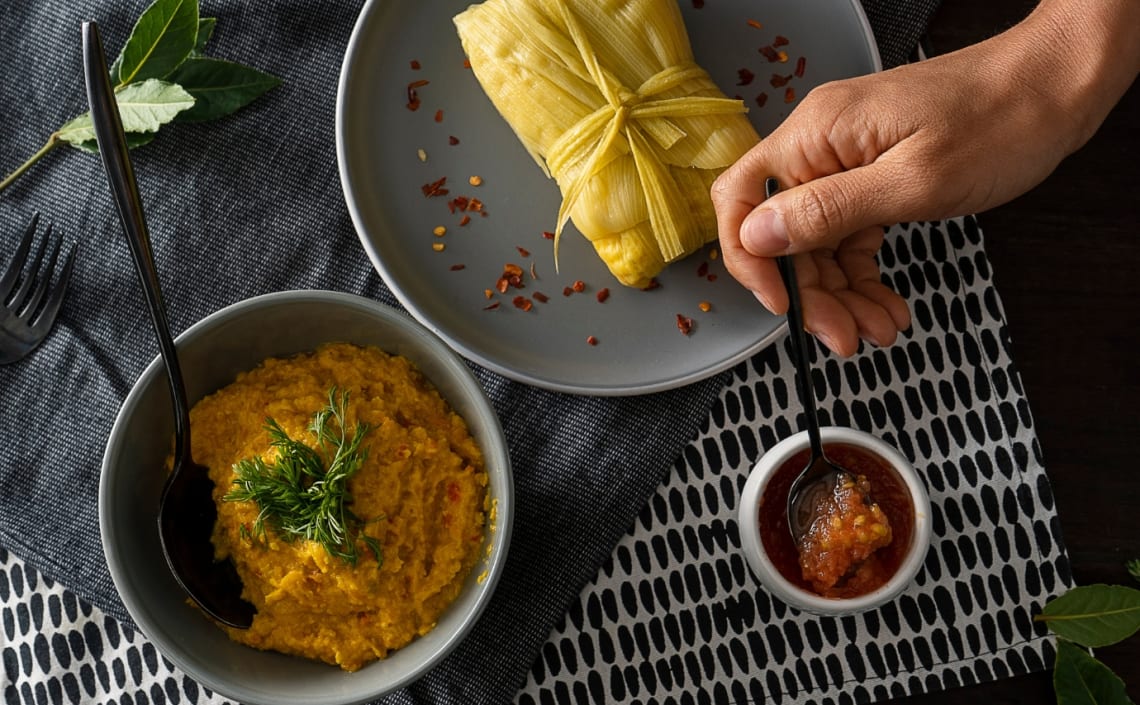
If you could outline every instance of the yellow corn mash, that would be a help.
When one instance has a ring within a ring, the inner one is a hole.
[[[232,558],[244,583],[244,597],[258,609],[250,630],[224,628],[232,639],[248,645],[324,661],[351,672],[430,631],[445,608],[457,597],[469,572],[481,557],[488,502],[482,454],[464,423],[408,360],[376,349],[332,343],[312,353],[285,359],[271,359],[196,404],[191,414],[194,459],[210,468],[219,515],[213,538],[218,558]],[[327,406],[331,387],[349,391],[348,428],[362,421],[373,427],[364,439],[368,455],[362,469],[348,481],[352,512],[365,521],[363,532],[379,541],[384,561],[379,565],[364,543],[359,543],[360,558],[355,567],[330,554],[318,543],[301,540],[285,543],[267,526],[267,542],[242,534],[241,526],[251,529],[259,510],[255,503],[221,500],[232,487],[234,463],[259,454],[269,461],[272,453],[264,426],[268,416],[276,420],[290,437],[314,444],[308,429],[313,413]]]

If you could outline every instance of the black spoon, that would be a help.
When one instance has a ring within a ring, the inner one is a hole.
[[[175,447],[173,468],[165,483],[159,508],[158,521],[162,548],[169,567],[179,584],[203,610],[219,621],[234,627],[247,628],[252,624],[254,607],[241,598],[242,584],[232,563],[215,561],[211,537],[217,514],[212,495],[214,485],[205,467],[195,463],[191,456],[189,405],[174,343],[169,330],[141,200],[130,160],[116,100],[110,83],[99,31],[95,22],[84,22],[83,27],[83,60],[88,98],[99,148],[149,310],[170,384],[175,414]]]
[[[802,404],[811,453],[808,463],[793,481],[789,489],[787,508],[788,524],[794,541],[798,542],[810,527],[818,498],[833,491],[840,477],[851,474],[828,459],[823,449],[811,375],[799,288],[792,255],[777,257],[777,264],[789,298],[787,317],[790,340],[796,372],[796,387]],[[773,196],[779,189],[777,179],[768,178],[765,183],[766,198]]]

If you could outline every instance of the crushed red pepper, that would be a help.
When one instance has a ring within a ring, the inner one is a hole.
[[[530,256],[530,251],[525,248],[521,246],[516,246],[516,249],[522,257],[526,258]]]
[[[611,291],[607,288],[601,288],[596,294],[596,298],[599,303],[604,303],[609,297]]]
[[[736,85],[741,86],[745,86],[751,84],[755,78],[755,74],[747,68],[738,69],[738,81]]]
[[[692,319],[679,313],[676,316],[676,324],[679,331],[684,335],[688,336],[692,331],[694,325]]]
[[[447,180],[445,176],[435,181],[425,184],[421,188],[426,197],[438,197],[447,195],[450,191],[444,187]]]
[[[412,111],[417,111],[421,104],[417,89],[429,84],[431,82],[421,79],[410,83],[407,85],[407,108]]]
[[[449,136],[448,140],[450,145],[454,146],[459,144],[459,140],[457,137],[453,136]]]
[[[411,60],[410,62],[410,66],[412,70],[418,70],[422,67],[421,66],[420,62],[417,60]]]
[[[435,122],[439,123],[443,121],[443,109],[438,109],[435,114],[434,117]]]
[[[797,60],[796,66],[794,72],[794,76],[802,78],[804,74],[806,66],[806,57],[800,56]]]

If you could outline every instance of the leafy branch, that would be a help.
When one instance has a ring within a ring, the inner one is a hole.
[[[172,122],[203,122],[229,115],[279,84],[278,78],[244,65],[205,56],[203,52],[216,26],[216,18],[199,16],[198,0],[155,0],[140,16],[110,71],[122,122],[130,148],[150,143],[162,126]],[[69,121],[49,135],[47,142],[25,162],[0,182],[0,193],[56,147],[67,144],[87,152],[98,152],[90,112]]]
[[[1125,690],[1124,682],[1104,664],[1089,653],[1089,649],[1112,645],[1130,637],[1140,629],[1140,590],[1124,586],[1098,584],[1074,588],[1049,602],[1035,620],[1044,622],[1059,637],[1054,672],[1054,689],[1059,705],[1134,705]],[[1131,575],[1140,582],[1140,559],[1125,564]]]

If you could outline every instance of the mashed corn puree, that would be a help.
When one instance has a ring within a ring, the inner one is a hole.
[[[258,609],[250,630],[225,628],[231,638],[247,645],[321,660],[352,671],[430,631],[445,608],[458,596],[467,575],[480,557],[488,505],[482,455],[463,422],[408,360],[376,349],[330,343],[313,353],[285,359],[270,359],[221,390],[201,400],[192,410],[193,457],[210,468],[219,515],[213,538],[218,558],[232,558],[244,583],[244,597]],[[328,554],[320,544],[308,541],[283,542],[268,527],[266,543],[242,535],[240,527],[251,529],[258,510],[256,503],[221,501],[232,486],[232,465],[245,458],[272,454],[264,424],[272,416],[292,438],[314,443],[307,429],[313,413],[325,407],[331,386],[350,392],[347,427],[363,422],[373,427],[363,440],[368,452],[365,464],[349,482],[352,512],[367,522],[362,530],[382,545],[381,565],[361,542],[356,567]]]

